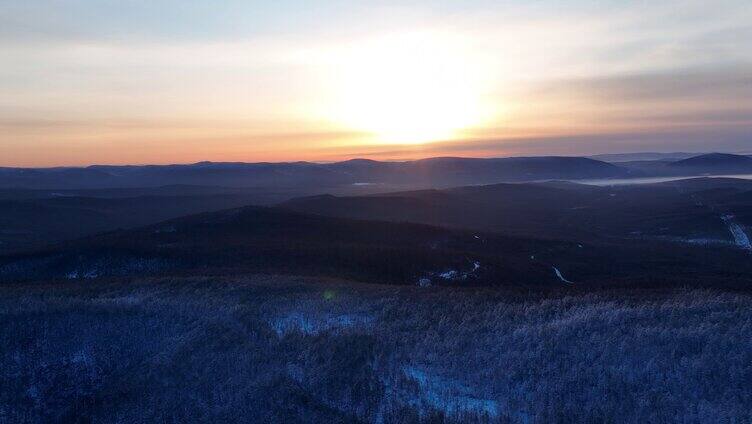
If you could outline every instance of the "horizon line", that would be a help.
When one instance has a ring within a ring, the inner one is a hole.
[[[162,162],[134,163],[97,163],[70,165],[31,166],[7,165],[0,165],[0,169],[51,169],[74,168],[84,169],[94,167],[124,167],[131,166],[135,167],[156,166],[189,166],[205,164],[293,164],[297,163],[318,164],[332,164],[360,160],[387,163],[402,163],[436,159],[497,159],[520,158],[564,157],[573,158],[586,158],[596,160],[597,157],[611,156],[642,155],[652,154],[657,155],[690,154],[700,155],[718,153],[745,156],[752,155],[750,151],[693,151],[686,150],[682,151],[644,151],[590,154],[584,155],[549,154],[511,155],[505,156],[473,156],[451,155],[423,156],[411,158],[391,159],[373,159],[362,156],[354,156],[346,159],[327,161],[293,160],[267,161],[237,161],[203,160],[188,162]]]

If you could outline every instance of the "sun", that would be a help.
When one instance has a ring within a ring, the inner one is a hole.
[[[338,87],[334,119],[341,125],[373,135],[377,142],[385,144],[417,144],[454,138],[462,129],[478,124],[483,118],[481,99],[483,81],[482,68],[460,41],[451,37],[432,33],[411,33],[387,36],[353,45],[341,56],[334,83]]]

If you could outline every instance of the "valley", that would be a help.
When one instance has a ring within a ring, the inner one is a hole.
[[[569,181],[579,170],[539,169],[521,174],[519,166],[549,166],[559,160],[483,162],[438,160],[400,166],[358,161],[328,165],[328,169],[346,169],[347,180],[328,185],[315,178],[300,186],[164,185],[133,187],[8,188],[0,191],[0,340],[0,371],[8,383],[0,395],[0,417],[16,422],[106,421],[113,416],[124,422],[186,420],[238,422],[547,422],[602,421],[617,415],[630,422],[748,420],[752,372],[749,347],[752,289],[752,180],[720,176],[631,178],[636,171],[608,168],[607,180]],[[186,183],[185,172],[216,172],[216,183],[228,183],[249,170],[244,166],[219,167],[203,163],[200,170],[168,168],[161,182]],[[378,173],[395,166],[405,174],[382,179]],[[515,163],[511,170],[494,170],[498,164]],[[128,170],[132,182],[143,171]]]

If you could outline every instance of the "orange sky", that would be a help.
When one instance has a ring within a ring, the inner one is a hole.
[[[420,2],[373,5],[324,3],[313,10],[307,2],[283,1],[276,4],[231,1],[219,8],[210,3],[166,1],[149,4],[63,0],[56,8],[34,1],[11,0],[0,14],[0,162],[0,166],[37,166],[215,161],[328,161],[359,157],[397,159],[444,155],[483,156],[604,153],[647,150],[736,151],[748,149],[752,118],[752,52],[743,41],[752,37],[752,8],[747,1],[719,1],[711,8],[699,1],[670,1],[647,5],[578,1],[565,7],[555,2]]]

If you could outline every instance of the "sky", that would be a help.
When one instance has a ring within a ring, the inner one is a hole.
[[[332,161],[358,157],[391,160],[437,156],[584,155],[639,151],[752,152],[752,4],[749,0],[573,1],[363,1],[29,0],[2,0],[0,8],[0,166],[49,166],[103,164],[182,163],[202,161]]]

